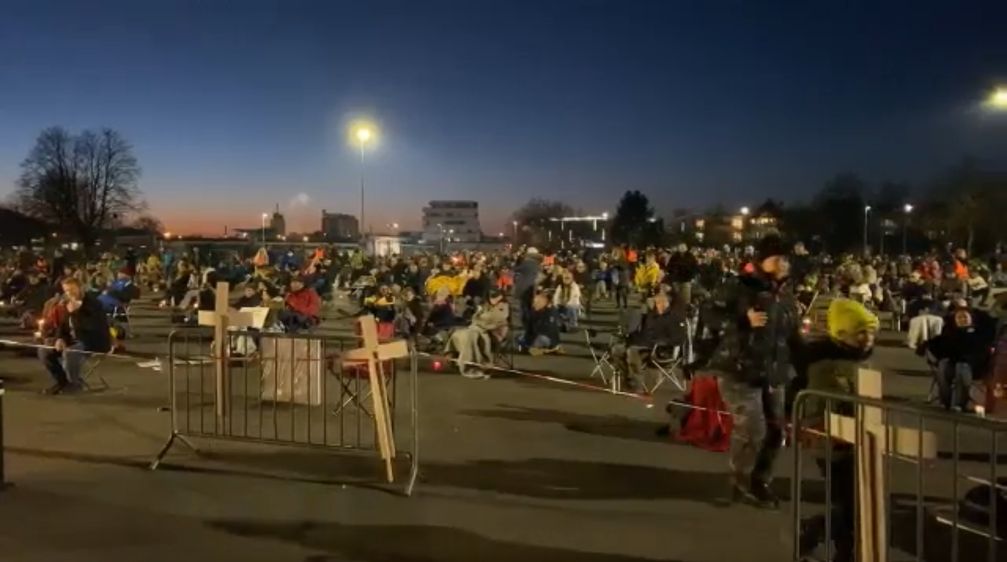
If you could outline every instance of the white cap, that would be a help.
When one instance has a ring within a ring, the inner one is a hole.
[[[540,252],[534,247],[530,247],[526,250],[526,254],[531,255],[536,255]]]

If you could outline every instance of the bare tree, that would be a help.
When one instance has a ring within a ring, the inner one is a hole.
[[[144,206],[137,183],[140,175],[140,169],[129,143],[117,132],[107,128],[97,132],[86,130],[75,136],[61,127],[52,127],[42,131],[28,155],[21,165],[22,171],[15,196],[18,207],[27,214],[59,225],[75,233],[84,247],[92,247],[102,231],[120,221],[124,215],[141,210]]]
[[[136,218],[132,223],[132,227],[137,229],[156,234],[160,234],[164,232],[164,226],[162,222],[154,216],[146,214],[143,214]]]

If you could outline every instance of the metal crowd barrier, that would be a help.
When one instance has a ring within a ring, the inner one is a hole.
[[[250,332],[228,332],[227,368],[219,389],[212,331],[196,328],[173,332],[169,337],[168,373],[170,384],[171,433],[167,442],[149,467],[154,471],[175,443],[180,442],[197,452],[193,439],[202,439],[266,445],[290,446],[327,451],[378,455],[367,365],[344,366],[341,358],[344,352],[357,346],[333,338],[309,334],[299,335]],[[390,418],[394,429],[406,428],[407,432],[396,431],[396,458],[409,460],[409,473],[404,486],[405,495],[411,495],[418,473],[418,389],[416,352],[411,348],[407,369],[397,369],[394,361],[387,361],[383,371],[387,384]],[[406,384],[405,411],[397,409],[401,383]],[[400,381],[400,370],[406,373],[405,381]]]
[[[867,422],[883,429],[874,433],[882,458],[879,464],[883,489],[875,497],[884,503],[884,545],[873,560],[951,561],[988,562],[1007,559],[1007,545],[1001,545],[1007,535],[1007,517],[1000,515],[1007,497],[1007,479],[998,479],[999,438],[1007,429],[1007,424],[988,418],[953,413],[925,406],[844,394],[807,390],[798,394],[793,405],[794,459],[792,489],[793,561],[832,560],[838,546],[836,529],[843,503],[856,505],[853,536],[856,542],[862,507],[857,500],[871,477],[853,459],[853,498],[836,498],[844,492],[838,455],[859,451],[833,436],[838,423],[853,423],[857,435],[863,435]],[[824,503],[804,490],[809,484],[804,475],[809,449],[814,449],[824,491]],[[803,534],[814,528],[808,516],[814,502],[818,502],[817,521],[824,519],[824,534],[813,554],[801,551]],[[827,412],[849,414],[850,422],[843,422],[835,415],[824,415],[813,422],[805,416],[808,404],[815,400]],[[924,451],[936,445],[936,455],[926,459]],[[810,447],[801,436],[810,434],[816,443]],[[924,444],[925,435],[931,442]]]

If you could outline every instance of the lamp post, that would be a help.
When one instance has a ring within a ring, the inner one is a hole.
[[[360,153],[360,228],[362,233],[366,230],[365,218],[365,148],[368,143],[372,141],[374,133],[371,127],[367,125],[358,125],[353,135],[359,147]]]
[[[262,241],[263,247],[266,243],[266,221],[268,217],[268,213],[262,213],[261,217],[262,221],[261,225]]]
[[[513,239],[512,244],[516,245],[517,244],[518,232],[518,221],[514,220],[513,222],[512,220],[513,232]]]
[[[903,230],[902,251],[903,255],[907,255],[907,236],[908,226],[910,215],[914,209],[914,205],[908,203],[903,206],[904,213]]]
[[[864,208],[863,241],[863,253],[866,257],[868,253],[868,241],[869,219],[869,214],[872,209],[871,205],[866,205]]]

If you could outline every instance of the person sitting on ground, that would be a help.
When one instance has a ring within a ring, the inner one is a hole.
[[[859,303],[848,299],[837,299],[830,303],[827,315],[828,338],[809,343],[802,354],[803,360],[795,364],[799,381],[810,390],[856,395],[858,371],[860,366],[872,353],[879,324],[878,318]],[[835,544],[834,561],[853,562],[855,555],[854,523],[855,519],[854,490],[855,459],[851,445],[833,440],[831,457],[832,537]],[[825,537],[825,516],[821,515],[802,522],[801,553],[807,556]],[[809,427],[824,427],[825,405],[824,400],[811,400],[804,412]],[[834,413],[852,417],[854,413],[852,404],[833,401]],[[826,461],[824,455],[816,461],[824,477],[826,473]]]
[[[474,308],[481,304],[487,297],[491,288],[488,279],[480,267],[476,267],[469,274],[462,291],[462,296],[468,300],[470,306]]]
[[[55,330],[55,337],[52,348],[41,348],[38,356],[54,380],[54,385],[47,390],[48,395],[80,391],[84,388],[84,382],[81,376],[81,371],[86,358],[85,352],[96,353],[107,353],[111,348],[111,338],[107,319],[97,298],[86,292],[77,280],[71,278],[63,280],[62,287],[64,292],[63,305],[67,312],[65,319]]]
[[[456,353],[460,371],[464,377],[477,379],[488,378],[481,366],[493,362],[495,346],[506,338],[509,325],[509,306],[500,291],[494,289],[489,295],[487,302],[483,304],[475,314],[469,327],[454,331],[447,345],[446,353]]]
[[[305,286],[304,278],[296,277],[290,280],[290,289],[285,298],[285,308],[280,314],[280,320],[288,332],[295,333],[302,330],[310,329],[319,324],[321,301],[314,289]]]
[[[365,314],[370,314],[374,316],[379,323],[389,323],[394,322],[395,316],[395,305],[396,301],[389,286],[387,285],[381,285],[376,293],[365,298],[362,311]]]
[[[559,285],[554,289],[553,296],[553,302],[559,318],[561,329],[566,331],[576,329],[581,309],[581,302],[582,294],[580,286],[575,282],[573,274],[567,270],[563,272]]]
[[[395,303],[395,313],[394,320],[396,333],[405,337],[412,337],[416,335],[420,329],[420,324],[423,317],[423,306],[421,301],[412,287],[407,286],[402,289],[399,297]]]
[[[646,390],[644,360],[651,351],[662,345],[674,345],[680,338],[682,321],[671,313],[669,296],[660,291],[652,298],[652,307],[642,319],[639,328],[631,333],[625,343],[614,345],[612,353],[618,369],[622,375],[628,389],[632,391]]]
[[[12,302],[16,314],[19,318],[19,325],[24,329],[34,329],[37,325],[46,301],[50,299],[54,292],[49,284],[44,282],[39,273],[33,270],[28,272],[27,279],[27,285],[14,297]]]
[[[533,299],[532,307],[527,328],[518,339],[518,349],[535,356],[558,351],[560,342],[560,328],[557,316],[556,309],[552,307],[546,294],[538,292]]]

